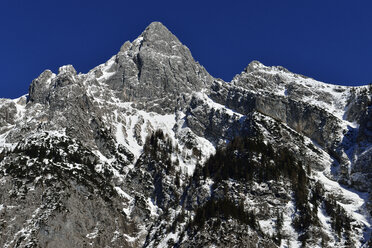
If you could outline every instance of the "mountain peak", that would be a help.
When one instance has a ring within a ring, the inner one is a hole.
[[[169,29],[160,22],[152,22],[144,31],[141,35],[141,37],[143,37],[145,41],[152,42],[159,40],[163,40],[168,42],[172,41],[176,41],[179,42],[178,38],[174,35],[172,33]]]
[[[65,73],[69,73],[73,75],[76,75],[77,73],[75,69],[72,65],[66,65],[59,67],[59,72],[58,74],[60,75]]]
[[[151,32],[152,33],[171,33],[167,27],[165,26],[160,22],[155,21],[155,22],[150,23],[146,28],[144,32],[145,33]]]
[[[146,28],[146,30],[155,29],[164,29],[168,30],[165,25],[164,26],[161,22],[155,21],[153,22],[151,22]]]
[[[249,63],[249,65],[245,68],[245,72],[249,73],[259,68],[265,67],[262,63],[256,60],[253,60],[253,61]]]

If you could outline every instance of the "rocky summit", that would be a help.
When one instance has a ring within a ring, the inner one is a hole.
[[[268,67],[257,61],[252,62],[230,82],[215,78],[193,58],[191,52],[162,23],[154,22],[134,41],[124,43],[116,55],[85,74],[77,73],[72,65],[62,66],[57,73],[47,70],[32,81],[27,94],[17,99],[0,99],[0,247],[264,247],[372,247],[372,86],[349,87],[327,84],[291,72],[280,66]]]

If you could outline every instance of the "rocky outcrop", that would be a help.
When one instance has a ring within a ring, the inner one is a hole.
[[[357,138],[359,142],[364,142],[371,143],[372,141],[372,101],[371,101],[362,114],[362,115],[359,121],[360,124],[359,129],[358,138]],[[371,97],[372,99],[372,95],[371,93]]]
[[[96,156],[90,152],[77,141],[55,136],[51,133],[25,140],[18,144],[16,148],[3,162],[3,166],[0,173],[2,180],[2,188],[5,190],[0,192],[1,206],[0,210],[2,230],[9,230],[5,232],[0,231],[0,246],[39,247],[53,247],[57,246],[82,247],[90,245],[101,246],[110,243],[117,247],[123,245],[130,247],[123,235],[123,229],[128,234],[137,230],[123,215],[120,210],[122,204],[109,179],[112,175],[108,173],[100,174],[94,168],[98,160]],[[17,215],[15,222],[7,221]],[[23,231],[19,232],[21,226]]]
[[[125,101],[130,101],[141,102],[141,98],[147,100],[141,104],[146,109],[151,108],[155,103],[151,102],[157,100],[157,105],[160,100],[167,101],[162,108],[168,112],[172,112],[175,105],[174,98],[177,96],[206,88],[211,84],[212,78],[201,65],[195,62],[188,48],[183,45],[165,26],[158,22],[154,22],[132,43],[125,43],[116,57],[115,64],[111,67],[115,73],[106,82],[111,88],[117,90],[121,99]]]
[[[46,103],[51,89],[51,84],[52,84],[51,80],[55,75],[49,70],[45,70],[39,77],[33,80],[29,88],[29,101],[33,102],[42,103]]]
[[[221,106],[210,105],[211,101],[206,95],[194,94],[186,113],[186,122],[188,127],[190,127],[193,132],[198,135],[206,138],[217,145],[222,145],[232,140],[235,136],[242,135],[250,135],[254,132],[249,118],[238,113],[234,113],[234,112]]]
[[[13,101],[1,101],[3,99],[0,99],[0,124],[0,128],[7,125],[11,125],[15,124],[15,119],[17,114],[17,110],[16,105]]]
[[[338,119],[325,110],[305,102],[296,100],[290,97],[284,96],[280,96],[270,93],[262,94],[232,86],[227,86],[216,82],[212,87],[210,95],[211,99],[229,108],[238,113],[246,115],[255,111],[259,112],[276,120],[285,123],[294,130],[310,138],[326,150],[335,151],[340,142],[340,134],[343,130]]]

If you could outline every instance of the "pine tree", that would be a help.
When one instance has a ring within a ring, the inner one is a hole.
[[[283,216],[283,212],[282,214],[279,210],[277,210],[277,214],[276,231],[276,237],[277,245],[280,246],[282,241],[282,236],[281,232],[283,225],[284,220]]]

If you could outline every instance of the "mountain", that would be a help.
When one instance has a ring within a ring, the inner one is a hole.
[[[162,23],[154,22],[133,42],[126,41],[115,56],[85,74],[77,73],[72,65],[61,66],[57,75],[48,69],[31,83],[28,94],[17,99],[0,99],[0,247],[272,247],[371,247],[372,218],[372,90],[370,86],[350,87],[327,84],[290,72],[282,67],[268,67],[257,61],[252,62],[229,83],[210,75],[192,56],[190,51]]]

